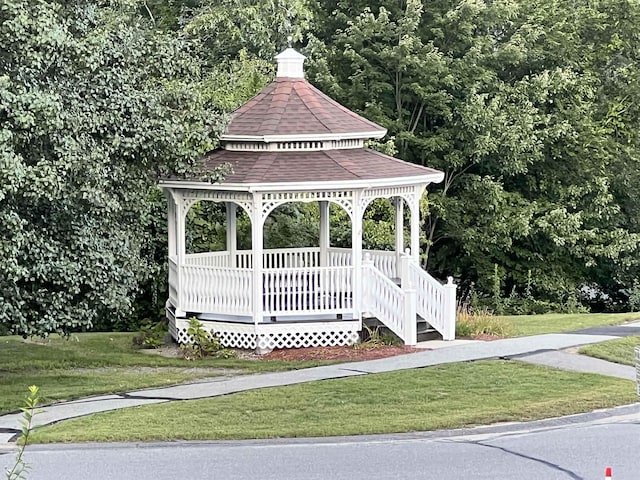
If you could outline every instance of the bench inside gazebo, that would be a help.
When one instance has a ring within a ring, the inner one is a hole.
[[[291,48],[277,56],[278,68],[276,79],[234,113],[218,149],[208,154],[204,161],[211,169],[228,163],[233,171],[219,184],[193,180],[165,180],[160,183],[168,199],[169,261],[169,296],[167,308],[171,334],[179,342],[189,342],[188,320],[196,316],[226,347],[267,349],[356,344],[363,327],[363,318],[375,317],[409,345],[416,344],[418,322],[430,324],[446,341],[455,338],[456,285],[440,283],[419,267],[420,199],[429,183],[442,181],[442,172],[402,161],[364,147],[365,140],[382,138],[387,130],[339,105],[304,79],[303,56]],[[264,222],[277,207],[292,202],[317,202],[319,206],[319,241],[316,247],[264,249]],[[190,208],[198,201],[224,202],[226,214],[226,246],[224,251],[187,254],[185,223]],[[369,203],[380,198],[390,199],[395,207],[395,251],[363,250],[363,215]],[[351,220],[351,248],[340,248],[330,245],[329,204],[343,208]],[[251,220],[251,250],[237,249],[237,208],[241,208]],[[404,235],[404,207],[410,212],[410,240],[406,250]]]

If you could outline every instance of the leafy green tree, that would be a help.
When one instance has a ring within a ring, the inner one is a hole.
[[[580,286],[602,293],[612,308],[616,294],[638,276],[638,204],[631,199],[638,190],[630,184],[638,169],[638,33],[634,26],[640,12],[637,2],[621,1],[586,2],[509,0],[502,2],[442,0],[423,3],[417,0],[374,2],[320,1],[315,28],[308,45],[312,78],[344,104],[387,127],[396,140],[400,158],[444,170],[444,183],[431,187],[430,214],[425,224],[425,262],[439,277],[454,273],[466,288],[491,297],[497,271],[502,294],[527,291],[559,305],[575,297]]]
[[[201,0],[199,6],[184,16],[184,31],[188,34],[199,38],[204,44],[210,58],[219,60],[236,58],[239,51],[247,51],[251,57],[260,58],[271,62],[274,56],[286,47],[289,41],[298,43],[303,39],[304,32],[309,28],[312,16],[306,0]]]
[[[221,127],[220,117],[207,111],[207,102],[197,82],[202,78],[199,60],[192,55],[192,45],[178,37],[160,34],[141,16],[138,2],[85,1],[5,0],[0,7],[0,154],[0,317],[0,323],[19,335],[43,335],[90,327],[97,322],[112,323],[129,316],[139,286],[157,267],[153,259],[145,255],[154,239],[147,236],[144,228],[157,220],[147,197],[160,175],[192,175],[199,156],[215,144],[215,136]]]

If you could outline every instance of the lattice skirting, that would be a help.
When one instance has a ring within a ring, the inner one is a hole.
[[[281,325],[258,325],[257,335],[259,348],[269,350],[279,348],[295,348],[352,345],[359,341],[359,321],[349,321],[347,322],[320,322],[308,324],[297,324],[293,323]]]
[[[222,345],[231,348],[252,349],[259,348],[265,350],[289,348],[352,345],[359,341],[360,322],[356,321],[306,323],[302,324],[291,323],[276,325],[267,324],[263,325],[243,324],[208,321],[202,321],[203,327],[219,338]],[[188,320],[174,317],[168,313],[169,323],[169,330],[173,338],[179,343],[190,343],[192,340],[188,334]]]

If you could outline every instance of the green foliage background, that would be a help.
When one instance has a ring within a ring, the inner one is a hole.
[[[496,300],[509,296],[514,300],[539,299],[552,308],[569,308],[579,300],[600,309],[625,309],[631,285],[639,275],[638,157],[640,89],[638,63],[640,4],[636,1],[607,0],[598,2],[551,0],[485,2],[476,0],[423,2],[415,0],[371,2],[317,1],[317,17],[306,50],[311,55],[311,79],[343,103],[384,126],[395,136],[400,158],[444,170],[445,182],[430,187],[430,215],[425,222],[425,265],[438,276],[453,274],[461,281],[463,295],[487,300],[494,307],[500,307]]]

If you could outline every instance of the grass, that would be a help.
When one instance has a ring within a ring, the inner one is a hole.
[[[625,365],[635,366],[634,347],[640,347],[640,336],[631,336],[583,347],[578,352],[582,354]]]
[[[294,362],[229,359],[203,359],[196,362],[178,358],[168,358],[143,353],[132,345],[133,333],[87,333],[74,335],[67,339],[55,337],[42,341],[26,341],[18,337],[0,337],[0,413],[18,410],[23,404],[28,385],[36,385],[40,388],[42,404],[99,394],[120,392],[136,389],[182,383],[200,378],[218,376],[225,370],[230,369],[239,374],[302,368],[331,362]]]
[[[37,443],[58,442],[231,439],[349,435],[433,430],[507,421],[523,421],[583,412],[635,402],[636,398],[634,382],[591,374],[574,373],[511,361],[483,361],[479,362],[451,364],[422,369],[363,376],[245,392],[212,399],[178,402],[132,408],[72,420],[35,430],[33,441]]]
[[[512,335],[518,337],[542,334],[566,332],[582,329],[601,326],[617,325],[628,321],[640,319],[640,313],[621,313],[619,314],[553,314],[531,315],[500,316],[499,319],[509,324],[512,331]]]

